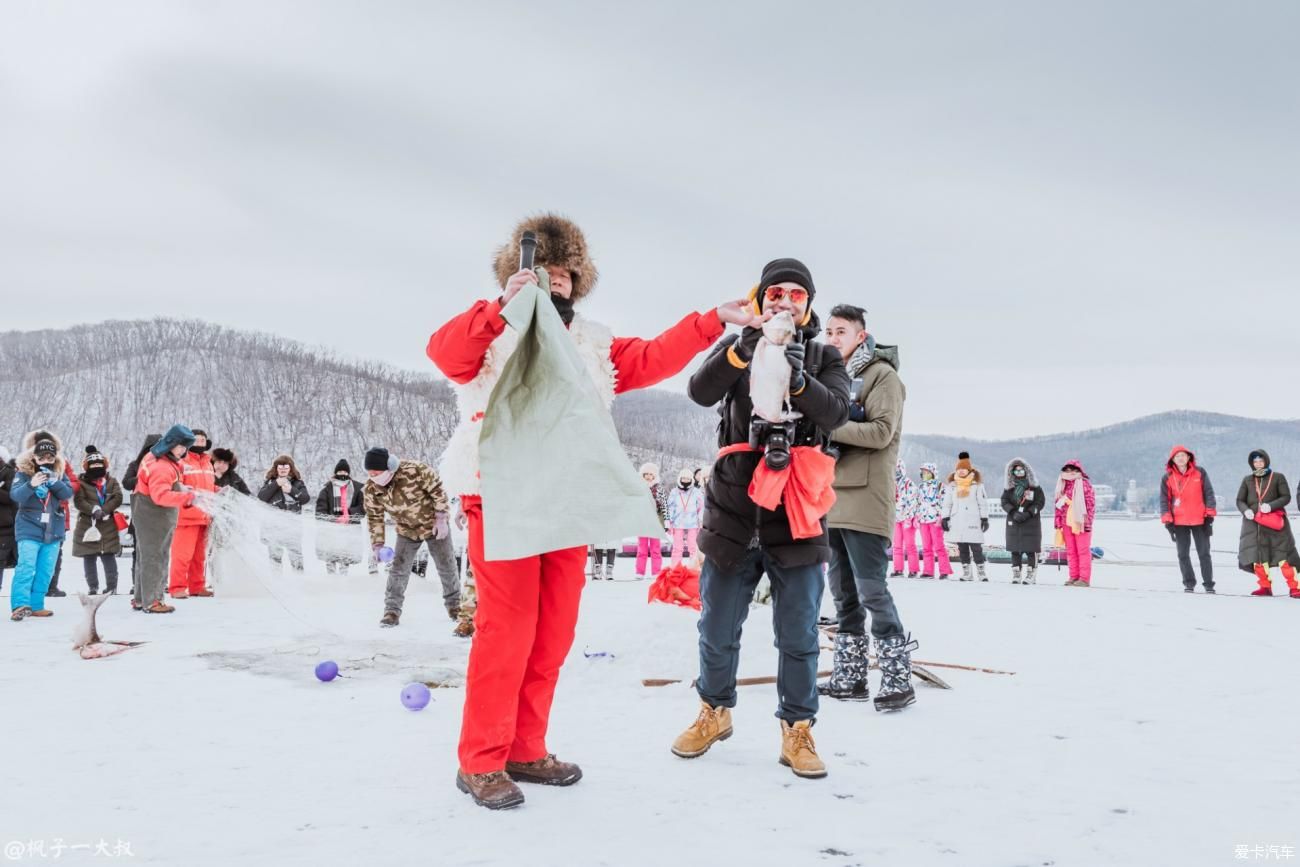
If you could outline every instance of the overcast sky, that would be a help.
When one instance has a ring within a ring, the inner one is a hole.
[[[496,294],[490,256],[523,214],[556,209],[584,227],[603,277],[584,311],[622,334],[653,335],[685,314],[744,294],[768,258],[795,255],[811,266],[822,311],[842,300],[864,305],[879,341],[901,345],[908,431],[997,438],[1091,427],[1177,407],[1284,419],[1300,416],[1288,387],[1300,372],[1300,2],[742,3],[125,2],[0,2],[0,329],[38,329],[113,318],[184,316],[279,333],[356,355],[432,372],[422,352],[430,332],[475,299]]]

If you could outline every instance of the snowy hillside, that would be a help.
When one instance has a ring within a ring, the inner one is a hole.
[[[218,445],[235,448],[248,476],[262,472],[281,451],[293,455],[310,483],[322,482],[340,457],[350,457],[356,471],[365,448],[380,443],[401,454],[436,462],[458,420],[452,390],[431,363],[427,373],[412,373],[381,364],[345,360],[326,350],[268,334],[236,331],[203,322],[159,319],[150,321],[108,322],[59,330],[0,333],[0,443],[15,451],[24,432],[43,425],[61,434],[74,456],[88,443],[96,444],[122,471],[150,432],[160,432],[178,420],[208,430]],[[713,436],[670,438],[665,432],[679,429],[673,413],[621,408],[627,397],[616,402],[620,432],[632,462],[653,460],[669,471],[702,464],[712,452]],[[698,410],[678,395],[662,395],[679,409]],[[657,397],[638,395],[635,400],[654,402]]]

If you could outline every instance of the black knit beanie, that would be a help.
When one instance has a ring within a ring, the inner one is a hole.
[[[386,448],[375,447],[368,450],[365,455],[364,462],[364,468],[368,471],[387,471],[389,467],[389,452]]]
[[[772,261],[764,266],[759,284],[759,292],[760,298],[768,287],[775,284],[785,282],[793,282],[807,289],[810,300],[814,297],[816,291],[811,274],[807,267],[797,259],[789,258],[781,258]]]
[[[346,472],[350,473],[350,465],[346,459],[340,459],[333,470],[336,475],[341,472]]]

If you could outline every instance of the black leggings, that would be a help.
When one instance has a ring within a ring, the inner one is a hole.
[[[1018,568],[1022,566],[1022,557],[1027,559],[1029,567],[1033,568],[1037,566],[1037,560],[1038,556],[1036,552],[1025,552],[1013,551],[1011,555],[1013,567]]]
[[[975,564],[985,564],[985,558],[982,543],[964,543],[958,543],[959,551],[959,559],[962,564],[969,564],[973,553]]]

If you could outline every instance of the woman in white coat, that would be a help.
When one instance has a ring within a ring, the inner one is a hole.
[[[971,562],[973,558],[980,581],[988,581],[983,550],[984,533],[989,529],[989,516],[986,493],[980,472],[972,466],[968,452],[961,452],[954,472],[947,478],[942,509],[942,527],[948,539],[957,542],[962,570],[960,581],[973,581]]]

